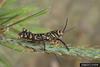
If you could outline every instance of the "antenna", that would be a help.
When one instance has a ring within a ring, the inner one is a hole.
[[[67,26],[68,18],[66,19],[66,23],[62,31],[63,32],[65,32],[65,30]]]

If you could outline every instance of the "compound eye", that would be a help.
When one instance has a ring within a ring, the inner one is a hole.
[[[63,35],[63,32],[62,31],[58,30],[58,35],[61,35],[59,36]]]

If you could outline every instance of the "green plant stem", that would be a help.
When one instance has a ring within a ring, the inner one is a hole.
[[[70,51],[67,51],[67,49],[65,47],[55,47],[53,45],[50,45],[48,44],[46,45],[46,52],[48,52],[48,53],[56,53],[56,54],[63,55],[64,54],[64,55],[77,56],[77,57],[87,57],[87,58],[97,59],[100,58],[100,49],[94,49],[94,48],[76,48],[76,47],[69,47]],[[0,41],[0,45],[13,49],[20,52],[26,49],[23,46],[27,46],[34,49],[40,49],[41,47],[39,45],[35,45],[34,43],[29,43],[29,42],[22,42],[21,40],[13,40],[13,41],[8,40],[6,41],[6,40],[2,40],[2,41]],[[23,46],[20,46],[20,45],[23,45]],[[19,44],[21,44],[19,45]],[[9,43],[8,43],[9,42]]]

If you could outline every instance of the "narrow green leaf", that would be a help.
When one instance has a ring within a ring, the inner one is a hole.
[[[32,17],[36,17],[46,13],[46,9],[44,10],[42,10],[36,13],[23,18],[19,20],[14,23],[12,23],[11,25],[5,26],[7,27],[5,28],[10,27],[14,25],[22,22]]]
[[[8,11],[10,10],[0,8],[0,18],[5,16],[11,13],[12,13],[12,11]]]
[[[17,14],[9,18],[5,21],[1,23],[0,24],[1,25],[2,25],[9,22],[10,21],[20,15]]]

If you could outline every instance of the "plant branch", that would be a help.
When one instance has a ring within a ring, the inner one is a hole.
[[[55,53],[60,55],[64,55],[62,54],[67,55],[81,57],[85,57],[89,58],[96,59],[100,58],[100,49],[88,48],[79,48],[73,47],[69,47],[70,51],[67,51],[65,47],[55,47],[52,45],[48,45],[47,43],[46,48],[47,52],[50,53]],[[14,40],[8,39],[6,40],[2,40],[0,41],[0,45],[7,47],[11,49],[13,49],[20,52],[24,50],[26,49],[22,46],[26,46],[34,49],[41,49],[41,47],[40,46],[33,43],[31,43],[19,40]],[[9,43],[8,44],[8,42],[9,42]]]

